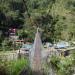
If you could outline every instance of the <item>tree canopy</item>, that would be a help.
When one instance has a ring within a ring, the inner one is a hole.
[[[9,28],[17,28],[20,36],[24,35],[22,33],[26,34],[27,38],[31,38],[34,39],[34,35],[36,31],[36,28],[39,27],[41,28],[42,36],[41,34],[42,38],[42,41],[48,41],[53,42],[54,40],[58,41],[59,39],[68,41],[69,40],[74,40],[75,38],[75,24],[74,26],[75,20],[75,13],[74,15],[75,9],[75,1],[73,0],[65,0],[67,1],[63,0],[39,0],[41,1],[35,0],[0,0],[0,30],[2,33],[7,35]]]

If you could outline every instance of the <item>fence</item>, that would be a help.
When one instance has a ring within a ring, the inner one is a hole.
[[[18,58],[18,54],[15,52],[11,53],[6,53],[0,54],[0,61],[7,60],[8,61],[12,60],[16,60]]]

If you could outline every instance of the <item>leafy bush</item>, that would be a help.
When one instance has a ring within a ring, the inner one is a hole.
[[[61,57],[54,56],[51,58],[51,62],[50,60],[51,65],[49,66],[52,66],[53,69],[56,70],[57,75],[61,75],[59,74],[64,75],[72,75],[74,70],[71,68],[75,65],[73,65],[73,59],[72,61],[73,57],[64,57],[66,58],[63,57],[59,58]]]

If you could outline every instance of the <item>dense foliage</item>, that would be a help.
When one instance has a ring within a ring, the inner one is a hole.
[[[74,63],[75,61],[73,59],[75,58],[72,56],[66,57],[62,57],[52,56],[50,60],[50,63],[48,63],[48,67],[50,64],[50,66],[56,73],[56,75],[72,75],[74,72],[74,66],[75,68]]]
[[[75,38],[75,24],[74,26],[75,20],[75,13],[74,15],[75,9],[75,1],[73,0],[65,0],[67,1],[63,0],[39,0],[41,1],[35,0],[0,0],[0,41],[1,43],[3,39],[4,39],[7,34],[8,37],[9,32],[9,28],[17,28],[17,32],[20,37],[23,38],[28,38],[32,40],[34,39],[34,35],[36,31],[36,28],[39,27],[40,27],[40,30],[42,34],[41,33],[42,37],[42,41],[49,41],[53,42],[54,40],[57,41],[60,39],[65,40],[74,40]]]

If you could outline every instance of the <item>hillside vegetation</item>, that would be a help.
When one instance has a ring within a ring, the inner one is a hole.
[[[48,41],[53,42],[54,40],[57,41],[60,39],[68,41],[73,40],[75,39],[75,24],[74,26],[75,20],[75,0],[0,0],[0,42],[7,37],[8,37],[9,32],[9,28],[17,28],[17,35],[18,35],[22,38],[28,38],[32,40],[33,42],[35,31],[36,33],[36,28],[39,27],[40,27],[41,34],[42,38],[42,41]]]

